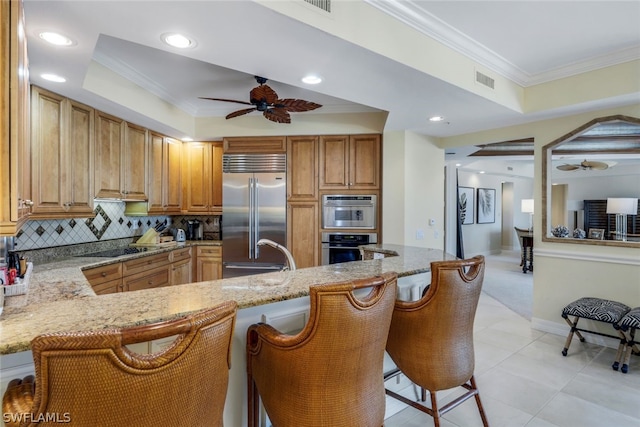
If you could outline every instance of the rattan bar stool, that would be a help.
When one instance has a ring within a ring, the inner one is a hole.
[[[623,334],[625,338],[624,342],[621,342],[616,359],[616,361],[613,366],[614,371],[618,369],[620,360],[622,360],[622,366],[620,369],[622,373],[628,373],[630,357],[632,353],[640,356],[640,349],[637,341],[635,341],[635,331],[640,328],[640,307],[635,307],[625,314],[615,327]]]
[[[385,381],[403,373],[408,379],[421,388],[422,393],[421,400],[426,401],[426,390],[430,393],[431,407],[409,399],[391,390],[385,390],[388,395],[433,417],[435,426],[439,426],[442,415],[474,396],[484,427],[488,427],[488,421],[483,408],[474,376],[475,360],[473,340],[473,325],[484,276],[485,264],[483,255],[466,260],[431,262],[432,282],[420,300],[411,302],[396,301],[386,348],[398,369],[385,373]],[[438,407],[436,392],[461,387],[466,391],[449,403]]]
[[[275,427],[379,427],[383,425],[385,412],[385,395],[383,379],[384,350],[397,290],[397,274],[386,273],[379,277],[310,287],[310,313],[308,322],[298,335],[284,335],[268,324],[256,324],[249,327],[247,333],[248,413],[248,427],[259,426],[259,402],[261,397],[266,413]]]
[[[130,328],[82,332],[56,333],[33,338],[32,347],[36,376],[11,380],[3,397],[3,417],[9,427],[43,425],[120,427],[125,426],[147,427],[168,426],[178,427],[221,426],[228,384],[231,343],[236,316],[237,305],[233,300],[212,308],[177,320]],[[127,345],[176,335],[176,340],[164,350],[151,354],[137,354],[128,350]],[[35,420],[48,420],[48,422],[31,423]]]
[[[562,316],[570,327],[570,331],[568,335],[562,353],[566,357],[574,334],[577,335],[582,343],[586,340],[580,332],[584,332],[616,339],[621,339],[620,346],[623,346],[623,341],[626,342],[625,336],[619,331],[617,336],[577,327],[578,321],[582,318],[610,324],[614,327],[631,308],[619,302],[610,300],[592,297],[583,297],[565,306],[562,311]],[[614,363],[614,370],[616,364],[619,359],[620,351]],[[569,316],[574,316],[573,321],[569,320]]]

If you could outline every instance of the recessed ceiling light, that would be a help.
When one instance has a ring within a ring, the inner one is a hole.
[[[444,121],[444,117],[442,116],[433,116],[429,118],[429,121],[434,122],[439,122]]]
[[[162,41],[169,45],[173,47],[184,49],[185,48],[191,48],[195,46],[195,42],[189,38],[181,34],[177,33],[164,33],[161,37]]]
[[[456,167],[460,167],[461,165],[461,163],[456,163],[455,165]]]
[[[41,74],[41,78],[42,78],[49,81],[61,83],[63,82],[67,82],[65,78],[54,74],[46,73],[45,74]]]
[[[42,32],[38,34],[40,38],[54,45],[61,46],[70,46],[74,44],[73,40],[61,34],[54,32]]]
[[[322,82],[322,78],[316,75],[309,75],[307,76],[306,76],[301,79],[303,83],[307,84],[311,84],[313,85],[318,84]]]
[[[480,174],[484,174],[486,172],[484,171],[479,171]]]
[[[183,136],[182,141],[186,142],[190,142],[194,140],[190,137],[184,137]]]

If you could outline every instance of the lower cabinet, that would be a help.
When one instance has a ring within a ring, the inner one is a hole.
[[[175,250],[171,252],[171,285],[178,285],[192,282],[192,251],[191,247],[187,247]]]
[[[84,274],[96,294],[98,295],[118,292],[122,290],[122,263],[116,263],[90,269],[84,271]]]
[[[143,271],[139,273],[123,277],[122,281],[123,291],[133,291],[167,286],[171,285],[170,265],[165,264],[165,265],[148,270]]]
[[[208,281],[222,279],[222,247],[218,246],[196,246],[196,262],[195,271],[196,281]]]

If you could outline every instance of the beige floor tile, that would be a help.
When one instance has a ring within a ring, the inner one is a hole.
[[[474,340],[483,342],[513,352],[515,352],[523,348],[531,342],[530,338],[525,337],[506,332],[500,331],[489,327],[474,335]]]
[[[557,395],[537,414],[537,418],[547,421],[562,427],[601,427],[605,426],[626,427],[638,427],[640,424],[640,419],[631,417],[609,409],[597,404],[561,392]]]
[[[579,373],[562,391],[567,394],[579,398],[638,419],[638,424],[640,427],[640,394],[638,390],[621,384],[617,381],[622,374],[618,375],[612,375],[608,378],[599,376],[595,377],[587,374]],[[603,393],[603,390],[609,390],[609,393]],[[612,370],[611,374],[617,374]]]

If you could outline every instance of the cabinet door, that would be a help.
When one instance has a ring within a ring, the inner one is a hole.
[[[380,184],[380,170],[381,152],[380,135],[354,135],[350,137],[349,150],[349,189],[378,189]]]
[[[93,291],[97,295],[102,295],[119,292],[123,292],[123,286],[121,278],[114,280],[100,283],[92,286]]]
[[[348,188],[349,168],[349,136],[321,136],[319,143],[319,174],[320,184],[319,188],[322,190],[343,189]]]
[[[204,246],[198,246],[196,252],[196,281],[207,281],[222,279],[222,247]]]
[[[211,162],[210,151],[210,144],[200,143],[185,143],[183,153],[184,157],[183,168],[183,210],[189,213],[205,213],[209,211],[210,185],[209,179]]]
[[[163,193],[164,187],[166,164],[165,166],[164,147],[165,143],[162,135],[150,132],[149,139],[149,171],[148,214],[164,214],[164,195]]]
[[[123,183],[123,195],[125,200],[148,200],[146,187],[148,168],[148,156],[147,129],[137,126],[126,122],[122,169]]]
[[[209,211],[212,213],[222,214],[222,167],[223,145],[220,143],[211,143],[211,171],[210,175],[211,195]]]
[[[64,112],[65,98],[60,96],[34,87],[32,93],[32,165],[34,189],[33,194],[34,205],[32,210],[35,216],[60,213],[64,211],[69,201],[68,192],[65,187],[67,166],[69,160],[66,155],[64,144],[64,134],[66,130],[64,122]]]
[[[319,249],[319,225],[318,202],[296,202],[287,204],[287,247],[292,254],[298,268],[314,267],[320,264]]]
[[[101,112],[96,111],[95,118],[95,173],[94,177],[95,187],[95,197],[102,198],[113,198],[118,199],[122,197],[121,191],[122,185],[121,167],[124,132],[124,123],[121,119],[113,117]]]
[[[69,111],[68,128],[68,136],[65,142],[65,152],[68,159],[68,167],[65,186],[68,190],[68,196],[67,217],[75,217],[88,215],[93,216],[93,182],[94,120],[94,109],[74,101],[69,101],[68,106]]]
[[[164,182],[166,186],[164,193],[165,197],[164,204],[165,214],[180,214],[182,206],[182,141],[166,137],[164,146],[167,160],[165,164],[166,170],[166,179]]]
[[[169,265],[165,265],[133,275],[123,277],[123,286],[126,291],[133,291],[168,286],[171,284],[171,278]]]
[[[302,136],[300,137],[287,137],[287,188],[289,201],[318,200],[318,138],[314,136]]]
[[[171,285],[177,285],[184,284],[192,282],[192,266],[191,259],[187,259],[189,260],[184,260],[173,263],[171,267]]]

